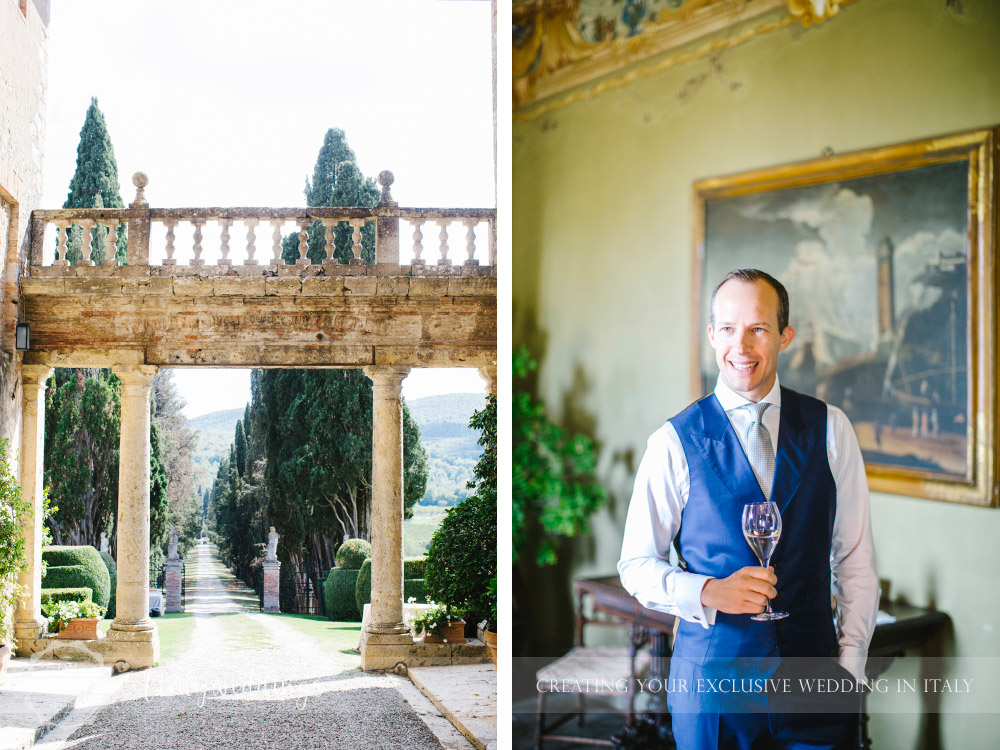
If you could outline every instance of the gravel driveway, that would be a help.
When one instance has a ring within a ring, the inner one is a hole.
[[[311,639],[272,616],[248,615],[249,619],[267,628],[267,638],[234,639],[231,624],[224,629],[212,614],[198,612],[193,647],[180,658],[156,669],[127,673],[111,680],[120,685],[109,704],[81,718],[65,746],[74,750],[145,750],[150,747],[183,750],[222,748],[229,750],[336,748],[346,750],[361,749],[438,750],[443,747],[406,698],[416,699],[412,692],[401,692],[409,683],[394,676],[361,672],[347,656],[340,658],[317,649]],[[213,605],[194,609],[212,608],[225,612],[237,611],[219,581],[199,580],[196,587]],[[203,559],[198,571],[205,576],[214,576],[213,566]],[[229,614],[229,622],[239,622],[242,616]]]

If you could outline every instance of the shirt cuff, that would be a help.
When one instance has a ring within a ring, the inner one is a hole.
[[[858,682],[867,682],[866,667],[868,655],[867,649],[855,647],[841,647],[837,663],[853,675]]]
[[[677,606],[680,615],[684,620],[698,622],[706,629],[715,623],[716,609],[702,605],[701,594],[705,584],[711,577],[698,574],[676,571],[671,577],[674,590],[672,597]]]

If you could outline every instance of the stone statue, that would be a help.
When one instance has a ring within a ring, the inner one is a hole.
[[[171,526],[168,543],[168,559],[173,560],[179,560],[177,546],[178,548],[178,534],[175,526]]]
[[[266,547],[265,561],[277,561],[276,550],[279,536],[272,525],[268,535],[267,549]]]
[[[100,544],[99,548],[100,552],[108,552],[108,542],[106,532],[102,531],[100,534]]]

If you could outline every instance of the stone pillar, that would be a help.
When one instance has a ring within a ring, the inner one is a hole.
[[[132,668],[151,667],[160,654],[156,628],[149,616],[149,582],[150,434],[150,400],[151,382],[157,368],[148,366],[133,366],[113,369],[122,382],[117,547],[117,571],[116,616],[107,634],[108,641],[121,642],[122,648],[115,650],[116,660],[126,660]]]
[[[263,612],[268,613],[276,613],[280,612],[279,596],[280,584],[280,570],[281,562],[266,560],[262,563],[263,569]]]
[[[486,384],[488,388],[488,393],[496,397],[497,393],[497,367],[494,363],[494,365],[483,366],[478,369],[479,374]]]
[[[150,209],[144,195],[144,189],[148,184],[148,176],[142,172],[136,172],[132,179],[137,191],[135,198],[129,207],[127,253],[127,264],[132,267],[149,267]]]
[[[408,627],[403,621],[403,548],[402,531],[403,509],[403,452],[401,383],[409,371],[408,367],[386,366],[365,367],[365,373],[373,382],[373,456],[372,489],[373,511],[372,546],[372,587],[371,618],[363,637],[362,668],[391,668],[396,662],[383,664],[374,657],[381,647],[387,647],[386,659],[392,660],[393,646],[408,646],[413,643]]]
[[[181,593],[184,563],[183,560],[176,559],[164,561],[165,609],[165,613],[181,612]]]
[[[23,499],[28,502],[30,507],[22,522],[28,568],[18,575],[18,582],[22,588],[15,616],[15,633],[19,654],[31,654],[30,641],[34,641],[44,633],[44,624],[40,610],[42,531],[43,463],[44,450],[45,383],[54,369],[47,366],[23,365],[21,370],[22,392],[22,424],[19,457],[19,481]]]
[[[384,276],[398,276],[400,272],[399,233],[399,219],[398,204],[393,200],[390,189],[394,181],[393,173],[386,170],[379,173],[378,181],[382,188],[380,199],[375,208],[376,220],[376,243],[375,252],[376,274]]]

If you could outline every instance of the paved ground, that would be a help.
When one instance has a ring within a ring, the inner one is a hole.
[[[186,612],[196,614],[193,645],[186,653],[158,668],[109,678],[81,672],[74,685],[81,688],[75,709],[34,746],[46,750],[107,750],[154,747],[193,750],[224,747],[251,750],[258,748],[378,748],[467,750],[495,744],[495,671],[492,676],[493,733],[481,731],[472,745],[409,680],[393,675],[363,673],[357,668],[358,658],[323,650],[310,638],[272,615],[237,615],[243,608],[238,587],[224,577],[205,546],[192,552],[199,555],[198,580],[188,583]],[[455,679],[427,678],[439,687],[438,705],[454,705],[453,715],[473,725],[489,712],[466,700],[470,694],[488,695],[490,675],[454,674]],[[0,690],[0,720],[6,725],[10,701],[29,708],[40,706],[42,692],[36,688],[21,692]],[[24,737],[5,736],[0,730],[0,747],[23,747]],[[51,689],[67,684],[64,663],[50,670],[63,670],[59,680],[49,680]],[[215,618],[217,612],[234,613]]]

